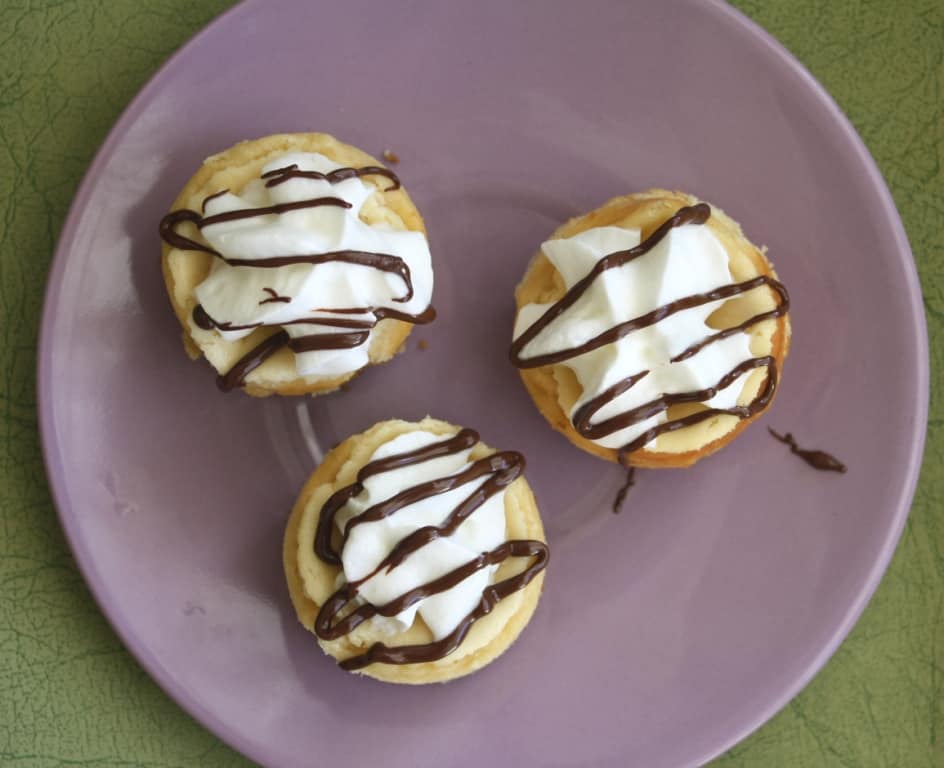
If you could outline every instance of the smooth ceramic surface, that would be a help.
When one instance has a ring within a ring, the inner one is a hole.
[[[67,536],[98,602],[130,649],[169,694],[220,736],[264,765],[606,765],[683,766],[706,761],[763,722],[806,683],[849,630],[879,580],[905,520],[921,453],[927,397],[927,347],[913,262],[891,201],[868,154],[827,96],[776,43],[725,5],[698,1],[548,3],[401,4],[298,2],[247,2],[222,17],[175,56],[131,104],[96,158],[74,203],[51,272],[41,338],[39,403],[48,471]],[[608,511],[623,472],[579,452],[550,430],[531,404],[506,356],[513,311],[511,291],[537,244],[562,221],[613,196],[657,185],[689,190],[725,208],[769,253],[793,296],[794,342],[778,400],[769,415],[726,450],[687,472],[641,472],[622,515]],[[316,399],[260,400],[216,391],[209,367],[186,360],[160,278],[156,223],[202,158],[241,139],[291,130],[325,130],[377,154],[389,147],[403,159],[397,170],[427,219],[436,265],[438,322],[415,331],[406,354],[361,376],[347,391]],[[476,427],[491,444],[525,451],[553,553],[541,607],[518,643],[486,671],[446,686],[406,689],[354,678],[336,669],[294,617],[281,575],[280,534],[294,495],[324,449],[383,418],[428,414]],[[764,423],[836,453],[851,467],[846,476],[816,473],[767,436]]]

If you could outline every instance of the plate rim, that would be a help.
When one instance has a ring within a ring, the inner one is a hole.
[[[116,609],[103,603],[107,589],[84,542],[66,484],[57,436],[51,348],[57,311],[56,298],[63,285],[64,266],[83,211],[101,173],[131,123],[143,112],[143,105],[160,85],[167,71],[221,25],[261,4],[261,0],[242,0],[209,21],[177,49],[154,72],[123,109],[89,164],[75,193],[56,243],[44,291],[38,337],[36,394],[41,447],[48,487],[72,557],[97,607],[128,652],[165,694],[204,728],[249,759],[264,765],[265,756],[251,741],[202,704],[164,668]],[[876,193],[901,262],[909,299],[910,322],[918,350],[912,431],[905,474],[893,518],[881,544],[880,551],[856,595],[823,646],[810,659],[801,673],[752,717],[743,721],[695,758],[693,765],[704,765],[716,759],[769,721],[805,688],[822,669],[854,627],[876,591],[896,549],[909,513],[920,474],[926,437],[930,390],[930,365],[928,333],[917,266],[897,207],[877,164],[854,126],[827,90],[791,52],[760,25],[723,0],[702,0],[711,12],[761,44],[767,56],[801,80],[834,121]]]

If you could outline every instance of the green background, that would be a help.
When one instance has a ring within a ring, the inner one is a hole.
[[[46,484],[37,430],[35,374],[38,323],[45,279],[58,233],[79,180],[112,123],[159,63],[231,2],[227,0],[84,0],[80,1],[0,0],[0,435],[0,765],[27,768],[67,765],[185,767],[237,766],[247,763],[188,717],[154,685],[123,648],[95,606],[69,553]],[[907,528],[884,580],[856,628],[810,686],[769,723],[712,766],[890,766],[896,768],[944,765],[944,401],[933,389],[923,473]],[[944,149],[944,2],[940,0],[737,0],[736,4],[793,51],[838,101],[873,153],[901,212],[920,272],[931,340],[932,382],[939,382],[944,366],[944,177],[941,166]]]

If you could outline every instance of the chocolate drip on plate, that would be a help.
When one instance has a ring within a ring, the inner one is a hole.
[[[798,456],[810,466],[821,471],[832,471],[843,473],[847,472],[847,467],[840,461],[832,455],[820,450],[801,449],[791,433],[780,434],[768,427],[769,433],[777,440],[789,446],[792,453]]]
[[[635,484],[635,467],[629,466],[626,470],[626,476],[624,484],[619,490],[614,500],[612,507],[613,514],[619,514],[621,511],[626,498],[630,490]]]
[[[411,451],[371,462],[361,468],[354,483],[338,490],[326,501],[321,510],[314,542],[315,553],[323,562],[341,567],[340,553],[351,530],[358,525],[383,519],[418,501],[448,492],[481,477],[488,478],[450,511],[441,524],[419,528],[400,540],[374,569],[360,580],[343,585],[322,605],[315,622],[315,633],[324,640],[333,640],[348,634],[373,616],[393,617],[419,601],[450,589],[485,567],[498,564],[511,557],[527,557],[533,560],[523,571],[486,588],[478,605],[449,635],[434,643],[394,647],[377,642],[366,653],[340,662],[343,668],[353,670],[375,663],[404,664],[435,660],[446,656],[457,648],[474,622],[491,611],[497,602],[527,585],[546,565],[549,554],[544,542],[528,540],[507,541],[489,552],[482,553],[465,564],[426,584],[418,586],[385,605],[363,604],[337,619],[354,601],[361,585],[381,572],[391,570],[436,538],[452,535],[466,519],[491,497],[500,492],[521,475],[525,465],[524,456],[515,452],[496,453],[476,461],[459,473],[409,487],[392,497],[372,506],[348,522],[336,547],[332,542],[336,514],[353,498],[364,490],[364,481],[372,476],[466,450],[478,443],[479,435],[471,429],[463,429],[454,436]]]
[[[765,286],[774,292],[778,302],[776,308],[754,315],[736,326],[718,331],[693,344],[671,359],[672,364],[688,359],[707,346],[744,331],[761,322],[783,316],[789,309],[789,296],[784,285],[767,274],[672,301],[645,314],[613,326],[578,346],[530,357],[523,357],[524,348],[585,294],[595,280],[607,270],[623,266],[647,254],[675,227],[691,224],[702,225],[710,218],[711,208],[705,202],[681,208],[638,246],[606,255],[598,261],[587,275],[576,283],[513,342],[509,353],[512,364],[522,369],[558,364],[616,342],[635,331],[652,326],[676,313],[714,302],[728,299]],[[591,440],[597,440],[646,420],[678,404],[703,402],[712,398],[753,368],[766,367],[767,375],[761,390],[750,404],[726,409],[710,408],[659,424],[619,449],[620,462],[627,463],[629,454],[643,447],[660,435],[696,424],[719,415],[732,415],[748,419],[768,406],[776,390],[777,380],[776,361],[771,355],[744,361],[729,372],[714,386],[698,391],[667,394],[598,423],[592,421],[594,414],[627,391],[650,372],[645,370],[623,379],[587,401],[574,414],[572,423],[580,435]]]

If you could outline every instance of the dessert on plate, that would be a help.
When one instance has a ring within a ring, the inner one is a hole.
[[[686,193],[656,189],[613,199],[596,210],[566,222],[541,247],[515,291],[517,311],[510,355],[537,407],[552,426],[585,451],[626,466],[653,467],[685,467],[727,445],[772,403],[790,342],[789,297],[762,249],[749,242],[736,222],[720,210]]]
[[[497,452],[481,442],[476,432],[427,417],[422,422],[384,421],[336,446],[325,458],[304,487],[289,519],[284,540],[283,562],[290,594],[300,622],[315,635],[324,651],[334,657],[342,668],[384,681],[411,684],[442,682],[474,672],[505,652],[528,622],[537,606],[549,554],[536,502],[523,475],[524,457],[513,451]]]
[[[322,393],[336,389],[367,365],[385,362],[401,349],[413,325],[434,320],[432,263],[423,220],[395,174],[365,152],[323,133],[275,135],[243,142],[205,160],[160,223],[163,275],[172,305],[183,329],[184,346],[193,359],[203,355],[218,372],[218,385],[225,390],[241,387],[251,395]]]

